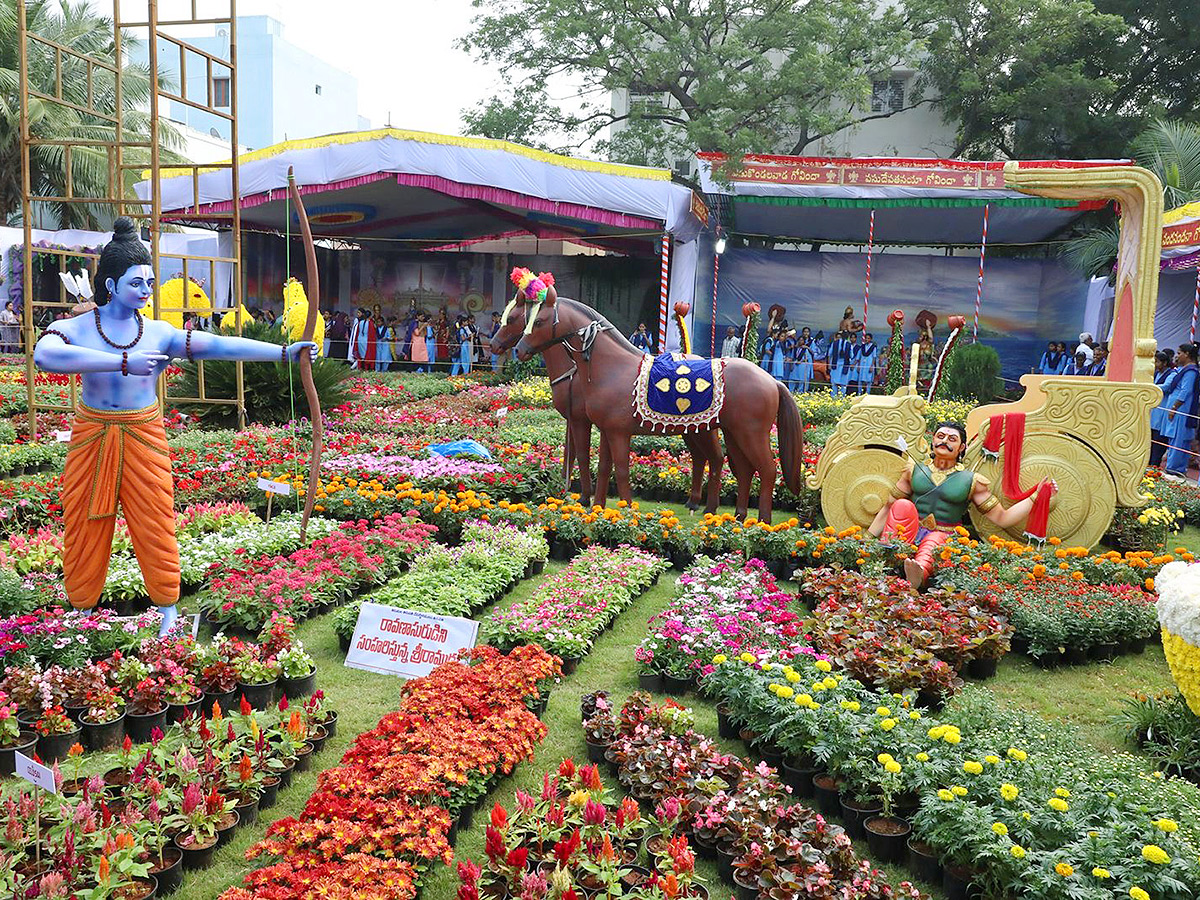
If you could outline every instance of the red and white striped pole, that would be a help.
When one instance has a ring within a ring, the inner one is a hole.
[[[864,292],[863,315],[863,330],[866,331],[868,320],[869,299],[871,271],[873,254],[873,237],[875,222],[875,211],[873,208],[870,213],[870,219],[867,250],[866,273]]]
[[[978,335],[979,316],[984,278],[984,270],[986,250],[990,204],[985,204],[983,222],[980,259],[977,284],[977,295],[975,303],[973,330],[973,341],[977,343]]]
[[[1195,342],[1197,319],[1197,314],[1200,309],[1200,262],[1197,266],[1196,287],[1194,301],[1191,319],[1189,342]]]
[[[712,319],[710,345],[710,357],[716,357],[717,315],[717,303],[719,264],[720,255],[714,253],[714,275],[713,286]]]
[[[667,344],[669,314],[668,307],[669,272],[670,240],[669,232],[662,235],[661,248],[660,303],[658,347],[658,353],[666,352]]]

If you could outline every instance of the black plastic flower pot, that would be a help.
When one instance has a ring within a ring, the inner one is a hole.
[[[236,688],[225,692],[205,692],[202,699],[202,711],[206,717],[211,717],[213,702],[217,703],[222,714],[227,714],[235,708],[238,698],[238,692]]]
[[[232,820],[223,827],[218,825],[217,830],[217,848],[225,846],[232,838],[239,824],[239,816],[235,809],[227,809],[226,815]]]
[[[194,718],[200,715],[203,702],[203,696],[194,701],[182,704],[168,703],[167,720],[168,724],[174,724],[179,723],[190,717]],[[211,703],[209,708],[211,711]]]
[[[37,753],[44,764],[51,765],[66,758],[70,747],[78,741],[81,735],[81,728],[77,726],[71,731],[63,734],[45,735],[39,736],[37,740]]]
[[[260,807],[260,799],[257,795],[247,798],[235,798],[239,801],[234,804],[233,808],[238,814],[238,827],[252,825],[256,823]]]
[[[321,723],[325,729],[328,738],[336,737],[338,716],[337,712],[331,710],[326,712],[326,717]]]
[[[315,665],[306,675],[296,678],[281,676],[278,681],[281,694],[291,699],[306,697],[312,694],[315,688],[316,669]]]
[[[17,744],[5,747],[0,747],[0,775],[6,776],[11,775],[15,772],[15,755],[17,751],[27,756],[31,755],[38,740],[37,732],[21,730]]]
[[[663,688],[665,693],[674,696],[681,696],[685,695],[691,686],[691,678],[679,678],[669,675],[663,675]]]
[[[944,867],[942,885],[947,900],[977,900],[982,894],[972,881],[973,874],[967,867],[949,866]]]
[[[182,860],[183,856],[182,851],[175,847],[165,847],[159,860],[150,862],[160,862],[160,867],[151,866],[150,873],[156,880],[158,885],[156,897],[165,897],[175,892],[181,886],[183,870]]]
[[[719,703],[716,709],[718,725],[718,732],[720,737],[728,739],[733,739],[737,738],[739,729],[734,721],[729,708]]]
[[[312,758],[312,745],[307,743],[300,746],[297,756],[295,767],[295,772],[306,772],[311,768]]]
[[[877,816],[882,810],[882,805],[876,799],[860,802],[851,798],[841,798],[842,821],[847,833],[853,838],[861,840],[866,838],[865,821],[870,818]]]
[[[107,751],[116,749],[122,743],[125,733],[125,714],[123,711],[118,718],[106,723],[92,723],[85,715],[81,720],[84,747],[91,751]]]
[[[585,740],[589,762],[599,764],[605,761],[605,753],[608,748],[607,744],[594,743],[589,740]]]
[[[932,885],[942,885],[943,871],[938,855],[930,845],[915,840],[910,836],[906,843],[908,850],[908,867],[917,879]]]
[[[181,843],[179,839],[175,839],[175,845],[180,851],[182,855],[181,867],[187,871],[193,871],[207,869],[212,865],[214,854],[217,848],[217,840],[215,836],[203,845],[193,845],[186,841]]]
[[[906,857],[907,841],[912,829],[908,822],[892,816],[873,816],[865,820],[864,825],[867,841],[874,859],[880,862],[899,863]]]
[[[253,709],[261,711],[266,710],[272,702],[277,681],[273,681],[261,684],[247,684],[239,682],[237,690],[247,701]]]
[[[126,712],[125,725],[126,732],[133,743],[145,743],[150,741],[152,733],[156,728],[161,732],[165,733],[167,725],[167,709],[164,705],[164,708],[154,713],[139,715]]]
[[[318,753],[323,750],[328,739],[328,734],[324,726],[316,725],[310,731],[308,739],[313,748],[313,753]]]
[[[259,806],[260,811],[268,809],[274,806],[278,798],[278,790],[281,783],[278,776],[269,776],[264,779],[260,789]]]
[[[638,680],[639,690],[647,691],[653,693],[661,693],[663,690],[663,678],[661,674],[657,673],[638,673]]]
[[[735,870],[733,874],[733,880],[735,887],[737,900],[757,900],[760,894],[757,879],[751,879],[744,876],[740,872]]]
[[[64,711],[69,718],[76,723],[80,723],[82,717],[86,712],[88,708],[86,704],[80,706],[64,705]]]
[[[792,788],[793,796],[800,798],[811,798],[814,794],[813,776],[818,772],[815,768],[799,767],[792,767],[785,758],[782,774],[783,781]]]
[[[813,777],[814,795],[819,811],[828,817],[840,815],[841,809],[839,792],[841,785],[839,780],[834,776],[827,773],[819,773]]]

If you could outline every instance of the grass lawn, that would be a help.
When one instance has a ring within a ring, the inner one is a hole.
[[[243,859],[244,851],[263,835],[270,821],[299,813],[314,788],[319,771],[336,765],[356,734],[371,729],[382,716],[396,708],[400,682],[397,678],[345,668],[327,615],[302,623],[298,632],[319,666],[318,684],[339,714],[339,732],[314,761],[313,771],[297,775],[291,787],[254,827],[240,829],[231,843],[218,852],[215,865],[207,871],[187,874],[179,900],[212,900],[226,887],[239,883],[253,865]],[[1086,740],[1100,749],[1123,749],[1119,732],[1108,723],[1129,691],[1158,692],[1173,686],[1160,647],[1152,645],[1144,655],[1048,671],[1037,668],[1027,658],[1011,656],[1002,660],[997,676],[986,684],[1004,703],[1077,726]],[[598,640],[593,651],[552,692],[545,718],[550,732],[531,763],[520,766],[512,777],[502,782],[490,799],[511,805],[516,787],[539,793],[543,773],[554,770],[562,758],[587,759],[580,723],[580,695],[603,688],[619,701],[637,687],[633,649],[646,633],[648,620],[666,606],[673,594],[675,573],[667,571],[656,586],[638,599]],[[452,900],[458,883],[454,868],[439,866],[427,878],[422,895],[427,900]],[[481,859],[486,815],[477,815],[471,829],[459,835],[456,848],[460,856]],[[685,700],[695,708],[697,729],[716,738],[715,706],[700,697],[690,696]],[[529,594],[541,580],[537,577],[519,585],[496,605],[500,609]],[[699,860],[700,873],[720,898],[727,894],[711,863]],[[648,508],[671,507],[685,523],[699,517],[679,504],[645,503]],[[1200,548],[1200,529],[1187,529],[1178,543]],[[884,869],[894,883],[909,877],[904,869]],[[719,741],[727,751],[745,754],[741,742]],[[90,760],[88,768],[105,769],[110,761]],[[562,569],[563,563],[548,563],[546,575]],[[942,900],[940,890],[922,886],[936,900]],[[615,788],[617,782],[604,771],[605,783]],[[858,852],[868,856],[865,845]]]

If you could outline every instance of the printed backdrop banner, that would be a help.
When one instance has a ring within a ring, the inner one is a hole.
[[[717,309],[718,346],[728,325],[741,329],[741,305],[751,301],[761,304],[764,323],[769,306],[777,303],[784,306],[790,327],[823,330],[827,339],[835,332],[845,307],[853,307],[855,318],[862,318],[866,254],[732,249],[721,256]],[[1001,358],[1004,378],[1014,380],[1036,365],[1050,339],[1076,343],[1087,299],[1088,281],[1058,260],[1000,259],[987,260],[979,333],[981,341],[995,347]],[[879,345],[886,345],[889,334],[885,316],[896,307],[906,312],[906,344],[916,341],[915,317],[924,308],[940,318],[934,334],[939,342],[947,335],[946,317],[957,313],[967,316],[969,328],[974,312],[979,258],[884,253],[876,253],[872,260],[870,309],[867,325]],[[711,322],[711,313],[699,327],[702,335]]]

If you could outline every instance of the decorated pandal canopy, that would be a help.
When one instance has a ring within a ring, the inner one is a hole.
[[[565,157],[507,142],[387,128],[288,141],[242,155],[239,160],[239,203],[242,228],[284,234],[295,232],[296,220],[287,200],[287,172],[292,169],[304,198],[315,239],[350,241],[389,240],[406,249],[443,250],[520,234],[585,244],[629,255],[668,255],[670,297],[690,302],[694,288],[697,238],[709,218],[706,206],[690,188],[675,182],[669,170]],[[164,219],[225,228],[235,200],[229,170],[203,171],[194,182],[191,174],[164,169],[159,188]],[[663,319],[665,324],[668,265],[664,260]],[[150,196],[149,181],[134,187],[141,198]]]

